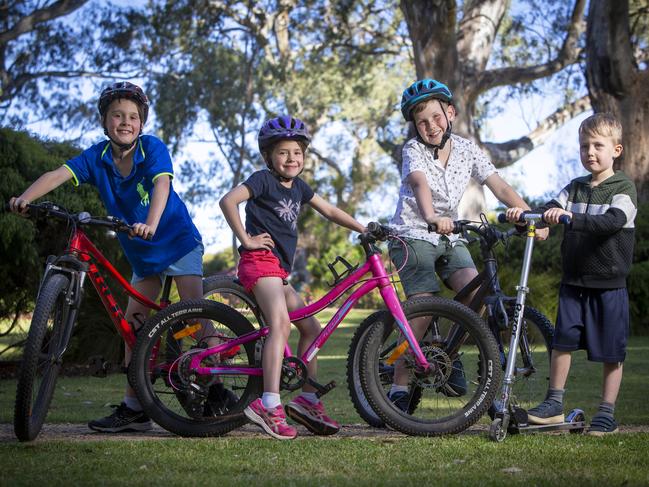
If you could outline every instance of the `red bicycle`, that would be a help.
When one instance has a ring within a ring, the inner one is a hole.
[[[125,318],[125,314],[115,299],[99,269],[106,271],[129,296],[153,310],[158,311],[168,306],[172,280],[170,276],[166,278],[159,303],[150,300],[134,289],[97,248],[83,230],[84,227],[103,227],[113,231],[128,232],[132,227],[115,217],[93,217],[88,212],[72,213],[52,203],[28,204],[29,216],[61,219],[69,224],[71,231],[67,246],[60,256],[49,256],[40,286],[19,372],[14,413],[14,431],[19,441],[31,441],[37,437],[46,418],[62,363],[63,356],[68,346],[83,298],[83,288],[85,281],[89,278],[123,341],[132,349],[137,341],[134,328]],[[232,310],[222,305],[224,316],[237,321],[237,316],[232,316]],[[240,314],[239,319],[246,321]]]

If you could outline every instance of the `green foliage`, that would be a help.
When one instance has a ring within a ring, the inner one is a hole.
[[[65,247],[69,234],[62,221],[25,219],[3,211],[0,215],[0,249],[4,258],[0,262],[0,319],[27,312],[32,309],[47,255],[59,255]],[[43,173],[60,167],[65,161],[78,153],[78,149],[67,143],[54,143],[35,139],[24,133],[0,128],[0,170],[4,176],[0,180],[0,200],[3,205],[13,196],[18,196]],[[115,330],[94,291],[87,286],[85,297],[71,349],[70,357],[80,356],[82,347],[85,353],[102,353],[105,349],[113,359],[119,356],[119,345],[115,343]],[[41,199],[55,202],[73,212],[86,211],[94,215],[104,215],[105,211],[95,189],[86,185],[73,189],[72,183],[66,183]],[[116,241],[101,233],[93,231],[90,235],[98,247],[118,268],[128,276],[128,266]]]
[[[235,261],[232,248],[229,247],[214,254],[206,254],[203,259],[203,268],[204,276],[208,276],[231,271],[235,268]]]

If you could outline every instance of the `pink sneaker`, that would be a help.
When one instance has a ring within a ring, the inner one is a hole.
[[[252,422],[263,428],[268,434],[277,439],[283,440],[294,439],[297,435],[297,430],[293,427],[287,424],[286,417],[283,407],[280,405],[275,408],[269,410],[264,407],[260,397],[244,409],[245,416]]]
[[[321,401],[315,404],[313,404],[301,396],[298,396],[288,404],[286,409],[288,417],[303,425],[314,434],[319,435],[331,435],[337,433],[340,429],[340,425],[335,421],[326,415],[323,405]]]

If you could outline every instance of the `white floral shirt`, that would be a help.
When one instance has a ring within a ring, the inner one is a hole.
[[[396,210],[390,224],[396,228],[401,236],[414,239],[425,240],[437,245],[441,234],[428,232],[426,224],[419,209],[412,189],[406,180],[413,171],[422,171],[431,190],[433,206],[437,215],[457,220],[459,203],[472,176],[482,185],[489,176],[496,173],[496,169],[487,156],[474,142],[453,134],[449,141],[452,145],[446,168],[443,167],[440,161],[434,158],[432,150],[414,138],[410,140],[404,145],[402,153],[402,181]],[[447,236],[452,242],[461,238],[457,235],[453,234]]]

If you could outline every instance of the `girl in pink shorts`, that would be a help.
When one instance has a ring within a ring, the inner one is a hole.
[[[228,223],[241,243],[238,276],[245,288],[253,293],[270,329],[264,347],[262,360],[264,391],[262,397],[252,402],[244,411],[247,417],[276,439],[294,439],[298,431],[287,423],[284,409],[281,405],[279,391],[283,353],[290,331],[289,311],[303,307],[303,301],[286,279],[290,273],[297,244],[297,223],[301,205],[308,204],[328,219],[351,230],[362,232],[365,228],[350,215],[316,195],[307,183],[298,177],[304,168],[304,155],[311,138],[303,121],[289,116],[282,116],[265,122],[258,134],[259,149],[268,167],[252,174],[244,183],[228,192],[220,201],[220,206]],[[302,424],[315,434],[335,434],[340,426],[327,416],[314,388],[307,384],[300,395],[287,405],[286,412],[289,417]],[[318,335],[321,329],[319,322],[312,316],[295,323],[300,335],[297,354],[302,354]],[[314,358],[307,366],[309,376],[315,378],[318,364]],[[246,202],[244,228],[239,215],[238,204]]]

